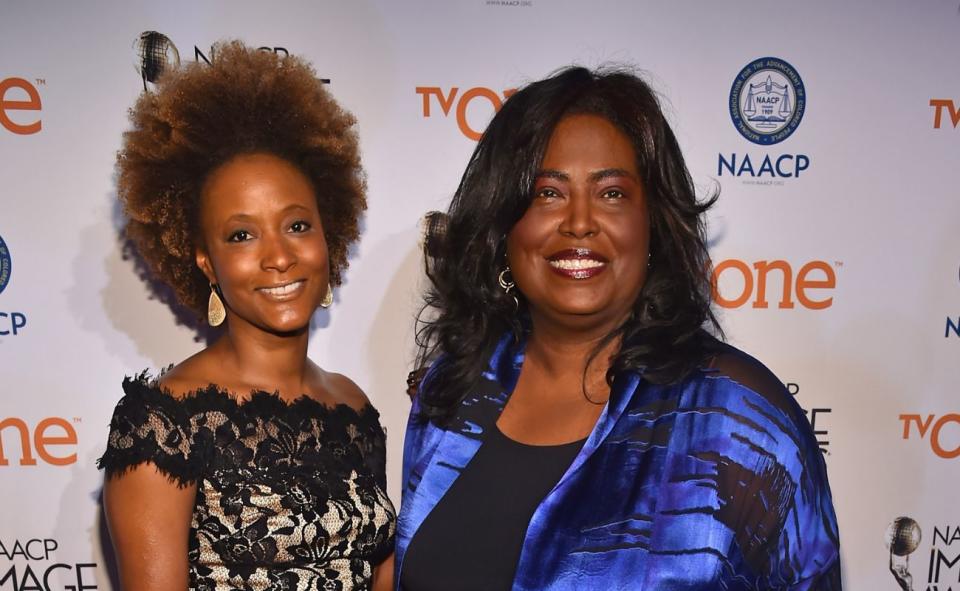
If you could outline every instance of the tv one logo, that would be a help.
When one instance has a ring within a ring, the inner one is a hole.
[[[473,110],[470,105],[474,103],[478,107],[487,106],[491,107],[494,114],[502,107],[504,101],[516,92],[516,89],[508,89],[499,93],[487,87],[473,87],[461,92],[460,87],[452,87],[446,90],[440,87],[425,87],[416,87],[416,93],[422,97],[422,114],[424,118],[432,117],[436,112],[432,107],[436,105],[443,117],[448,117],[451,111],[454,111],[457,125],[462,134],[469,139],[477,142],[482,136],[483,131],[477,129],[470,123],[468,109]]]
[[[20,418],[11,417],[0,419],[0,467],[10,466],[12,461],[22,466],[37,466],[39,460],[46,464],[54,466],[66,466],[76,463],[78,436],[72,423],[60,417],[48,417],[31,426],[28,422]],[[81,422],[79,418],[73,418],[73,423]]]
[[[31,135],[40,132],[42,128],[42,121],[38,113],[42,108],[41,98],[37,86],[45,85],[45,79],[37,79],[32,83],[24,78],[16,77],[11,77],[0,80],[0,127],[11,133],[19,135]]]
[[[950,99],[930,99],[929,106],[934,109],[933,124],[934,129],[941,129],[944,123],[944,114],[948,115],[953,128],[956,129],[960,124],[960,106]]]
[[[937,456],[944,459],[954,459],[960,457],[960,414],[954,413],[949,413],[938,416],[931,413],[924,416],[917,414],[900,414],[899,418],[903,424],[902,439],[906,440],[914,438],[915,435],[921,439],[927,439],[933,453]]]
[[[778,309],[792,309],[798,306],[811,310],[823,310],[833,306],[833,295],[837,282],[836,268],[842,267],[842,262],[836,262],[832,265],[823,260],[816,260],[805,263],[796,270],[792,264],[785,260],[763,260],[750,263],[737,259],[726,259],[714,266],[711,283],[713,299],[720,307],[729,309],[740,308],[749,304],[752,308],[763,309],[771,307],[771,303]]]

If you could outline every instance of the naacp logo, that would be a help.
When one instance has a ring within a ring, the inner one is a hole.
[[[180,64],[180,57],[177,48],[167,36],[155,31],[145,31],[138,36],[133,45],[136,55],[135,67],[142,78],[145,91],[148,83],[155,84],[162,73],[168,70],[177,68]]]
[[[10,280],[12,265],[12,261],[10,255],[9,250],[1,235],[0,237],[0,293],[2,293],[8,284]]]
[[[734,125],[745,138],[756,144],[771,145],[785,140],[796,130],[804,114],[806,101],[804,85],[795,68],[783,60],[775,57],[764,57],[754,61],[742,69],[734,80],[729,97],[730,114]]]
[[[156,31],[144,31],[135,40],[133,44],[135,55],[134,65],[143,82],[144,91],[152,90],[164,72],[177,70],[182,62],[178,49],[169,37]],[[212,45],[208,51],[209,57],[199,47],[194,45],[194,60],[211,65],[216,46]],[[270,52],[286,57],[290,55],[286,48],[275,46],[261,46],[256,50]],[[320,82],[329,84],[331,79],[325,78],[319,78]]]

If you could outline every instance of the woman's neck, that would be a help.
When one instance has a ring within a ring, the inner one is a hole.
[[[611,339],[606,344],[602,341],[615,329],[611,328],[590,332],[573,332],[558,330],[534,323],[531,333],[527,341],[525,351],[524,370],[536,375],[540,375],[541,379],[554,384],[577,385],[569,394],[579,397],[584,394],[583,387],[591,400],[604,400],[608,390],[606,375],[612,357],[619,350],[620,337]]]
[[[575,374],[582,377],[586,368],[588,381],[593,374],[605,375],[610,363],[610,358],[619,349],[620,337],[612,339],[601,347],[604,340],[620,326],[620,322],[591,326],[566,326],[532,315],[532,330],[526,344],[525,353],[526,360],[533,360],[548,376],[562,378]]]
[[[229,374],[233,380],[247,386],[268,391],[278,390],[283,397],[295,397],[307,392],[315,367],[307,358],[309,333],[307,329],[288,335],[274,334],[248,324],[238,322],[228,326],[226,333],[210,347],[221,361],[224,372]]]

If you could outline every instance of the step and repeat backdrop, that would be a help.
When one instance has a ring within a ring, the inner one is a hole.
[[[101,475],[96,468],[123,376],[164,367],[192,354],[206,344],[137,273],[136,262],[123,254],[113,166],[130,107],[150,85],[149,68],[210,59],[215,41],[236,38],[265,51],[306,56],[340,102],[357,116],[369,186],[369,207],[347,276],[331,310],[318,312],[309,355],[319,364],[353,377],[380,410],[389,436],[389,493],[398,502],[403,427],[410,405],[403,391],[413,355],[413,326],[423,284],[418,221],[427,210],[444,209],[483,127],[511,90],[567,64],[622,64],[637,68],[659,90],[701,194],[721,193],[709,218],[718,310],[730,341],[769,364],[806,411],[827,462],[840,526],[847,589],[960,591],[960,398],[957,383],[960,352],[960,8],[957,1],[659,2],[600,0],[357,0],[162,2],[2,2],[0,11],[0,591],[118,589],[100,506]],[[164,49],[145,62],[137,45],[145,34]]]

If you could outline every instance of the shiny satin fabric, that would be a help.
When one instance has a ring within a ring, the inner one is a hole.
[[[841,588],[838,532],[824,462],[804,414],[780,383],[762,394],[744,384],[754,382],[739,375],[737,381],[717,370],[703,369],[679,385],[653,385],[634,372],[616,376],[608,403],[587,441],[562,478],[536,509],[526,533],[513,588],[518,591],[567,590],[748,590],[833,591]],[[405,552],[416,530],[478,450],[486,431],[495,423],[517,381],[523,360],[523,344],[504,338],[491,359],[484,385],[463,401],[453,421],[443,429],[419,418],[415,399],[404,445],[402,506],[398,520],[396,560],[399,581]],[[749,371],[772,377],[762,364],[726,345],[723,355]]]

